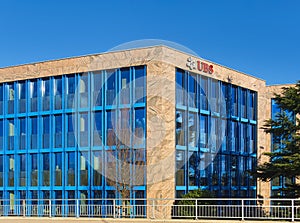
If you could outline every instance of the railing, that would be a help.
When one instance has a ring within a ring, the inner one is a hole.
[[[208,199],[117,199],[73,199],[39,200],[32,199],[20,200],[11,199],[5,200],[0,200],[0,216],[45,217],[88,217],[111,218],[139,218],[168,219],[172,218],[179,219],[235,219],[244,220],[249,219],[268,220],[281,220],[300,221],[300,199],[213,199]]]

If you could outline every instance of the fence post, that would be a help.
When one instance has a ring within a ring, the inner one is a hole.
[[[292,217],[291,221],[294,222],[295,217],[294,208],[294,199],[291,200],[292,204]]]
[[[80,214],[79,204],[79,200],[77,198],[76,201],[76,218],[79,218]]]
[[[198,217],[198,199],[196,199],[195,204],[195,209],[196,207],[195,212],[195,218],[197,221]]]
[[[113,218],[116,218],[116,202],[114,198],[113,201]]]
[[[52,216],[52,204],[50,199],[49,201],[49,205],[48,203],[49,207],[49,218],[53,217]]]
[[[24,200],[22,201],[23,209],[23,217],[26,217],[26,201]]]
[[[242,221],[244,221],[244,199],[241,200],[242,204],[241,202],[242,208],[241,213],[242,217]]]

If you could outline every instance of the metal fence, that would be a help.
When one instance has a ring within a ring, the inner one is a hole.
[[[300,199],[218,199],[214,198],[212,199],[122,199],[74,199],[52,200],[0,200],[0,216],[47,217],[86,217],[109,218],[141,218],[164,219],[168,219],[172,218],[177,219],[235,219],[243,220],[248,219],[261,219],[300,221]]]

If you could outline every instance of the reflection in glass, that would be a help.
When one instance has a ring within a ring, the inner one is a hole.
[[[46,186],[50,186],[50,157],[49,153],[45,153],[43,154],[42,155],[42,180],[43,184],[41,185]]]
[[[185,156],[184,151],[178,150],[176,152],[176,185],[179,186],[184,186],[185,184]]]
[[[31,157],[31,186],[38,186],[38,165],[39,161],[38,158],[38,154],[32,154]]]

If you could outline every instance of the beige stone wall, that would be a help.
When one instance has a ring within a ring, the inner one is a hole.
[[[147,64],[147,144],[147,198],[175,198],[175,125],[175,68],[168,64],[160,62],[152,62]],[[157,201],[159,206],[155,210],[155,216],[167,212],[162,212],[158,209],[163,207],[164,204],[173,204],[173,200],[167,201]],[[168,211],[171,215],[171,210]]]

